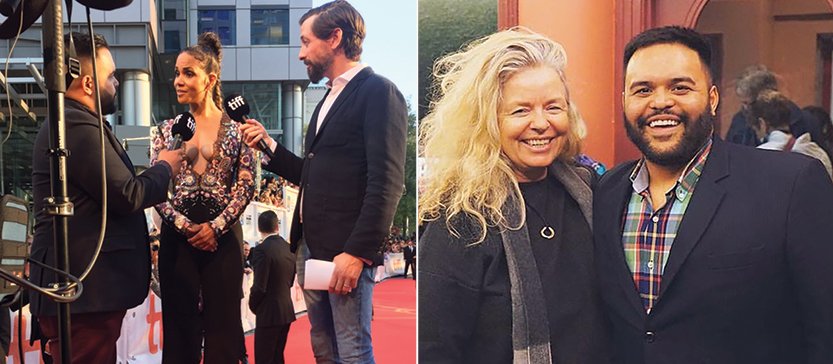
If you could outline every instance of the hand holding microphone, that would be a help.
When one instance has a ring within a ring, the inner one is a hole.
[[[188,141],[193,137],[195,130],[195,121],[193,115],[187,111],[175,117],[171,128],[171,132],[173,136],[173,141],[171,146],[166,150],[160,150],[157,156],[157,160],[164,161],[170,165],[174,176],[178,175],[180,171],[183,158],[183,153],[178,149],[181,149],[183,141]]]
[[[265,131],[259,123],[255,125],[247,123],[248,115],[250,108],[245,98],[241,94],[233,93],[224,100],[225,111],[233,120],[242,124],[240,129],[243,134],[245,140],[253,140],[258,136],[262,137],[257,142],[257,147],[270,159],[274,158],[273,152],[264,139],[268,137]],[[248,141],[247,145],[253,146]]]
[[[190,112],[183,112],[175,117],[171,128],[171,132],[173,136],[173,141],[169,150],[176,150],[180,148],[183,141],[189,141],[193,136],[195,132],[195,120],[193,116]]]

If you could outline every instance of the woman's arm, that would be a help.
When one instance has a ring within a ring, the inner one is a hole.
[[[164,221],[170,226],[175,228],[179,233],[187,236],[187,228],[191,226],[192,222],[183,214],[175,210],[169,199],[154,206],[157,212]],[[172,120],[166,120],[157,128],[158,132],[153,139],[152,143],[150,161],[151,167],[157,163],[159,151],[171,145],[173,139],[170,132],[172,124]],[[181,170],[184,171],[187,167],[188,160],[183,159]],[[175,186],[178,186],[180,177],[175,178]],[[174,198],[177,198],[175,193]]]

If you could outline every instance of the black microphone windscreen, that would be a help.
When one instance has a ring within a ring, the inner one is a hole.
[[[101,10],[112,10],[120,8],[125,7],[131,4],[133,0],[76,0],[80,3],[91,8]]]
[[[17,35],[22,23],[22,31],[26,31],[37,19],[39,19],[50,2],[47,0],[25,0],[22,5],[17,7],[17,10],[0,25],[0,39],[12,39]],[[21,23],[21,11],[23,11],[23,18]]]
[[[224,107],[226,112],[230,118],[236,121],[241,123],[245,123],[245,116],[249,114],[250,108],[245,98],[241,95],[237,93],[233,93],[227,97],[224,101]]]
[[[182,141],[189,141],[193,137],[195,130],[195,120],[193,116],[190,112],[183,112],[175,117],[173,124],[171,128],[171,134],[175,136],[180,134]]]
[[[21,0],[0,0],[0,14],[7,17],[11,16],[14,12],[19,6]]]

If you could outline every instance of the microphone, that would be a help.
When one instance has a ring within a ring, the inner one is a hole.
[[[0,25],[0,39],[12,39],[17,35],[18,29],[27,30],[44,12],[49,4],[49,0],[27,0],[16,6],[12,15],[7,17]],[[23,12],[23,19],[21,19],[21,12]]]
[[[8,17],[0,25],[0,39],[13,39],[17,34],[19,29],[25,31],[30,28],[33,23],[38,20],[50,4],[49,0],[13,0],[9,1],[4,1],[0,8],[0,13]],[[78,0],[78,2],[93,9],[104,10],[112,10],[125,7],[131,4],[133,0]],[[21,21],[21,12],[23,12],[23,18]]]
[[[0,0],[0,14],[7,17],[7,18],[13,15],[14,12],[20,4],[20,0]]]
[[[171,132],[173,136],[173,142],[169,150],[175,150],[180,148],[183,141],[188,141],[193,137],[195,130],[195,120],[193,116],[190,112],[184,112],[174,117],[174,122],[171,128]]]
[[[224,107],[226,112],[232,120],[244,124],[247,118],[249,120],[248,113],[250,112],[250,108],[245,98],[241,95],[237,93],[233,93],[224,100]],[[271,159],[274,159],[274,154],[265,141],[262,138],[258,143],[258,147],[265,155]]]

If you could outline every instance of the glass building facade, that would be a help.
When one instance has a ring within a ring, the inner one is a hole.
[[[116,76],[120,83],[117,100],[117,114],[108,117],[119,139],[145,139],[131,142],[128,153],[139,170],[145,167],[149,130],[189,108],[177,102],[173,83],[176,58],[181,50],[195,42],[201,31],[213,31],[218,34],[224,47],[222,89],[224,94],[239,93],[246,97],[251,107],[249,116],[262,122],[272,136],[292,150],[300,153],[301,132],[304,119],[303,92],[309,84],[303,64],[296,59],[299,48],[297,20],[310,8],[310,2],[302,0],[276,1],[276,5],[219,6],[216,0],[157,0],[151,3],[137,2],[127,8],[93,14],[95,31],[107,39],[117,67]],[[43,72],[40,23],[36,23],[31,29],[24,32],[15,46],[6,78],[18,97],[12,100],[12,113],[4,91],[0,93],[0,194],[13,194],[32,202],[31,190],[32,155],[35,138],[48,112],[46,96],[37,81]],[[8,54],[13,40],[0,40],[0,53]],[[87,31],[81,18],[73,17],[73,30]],[[32,114],[23,111],[23,104]]]
[[[289,45],[289,9],[251,9],[251,45]]]

